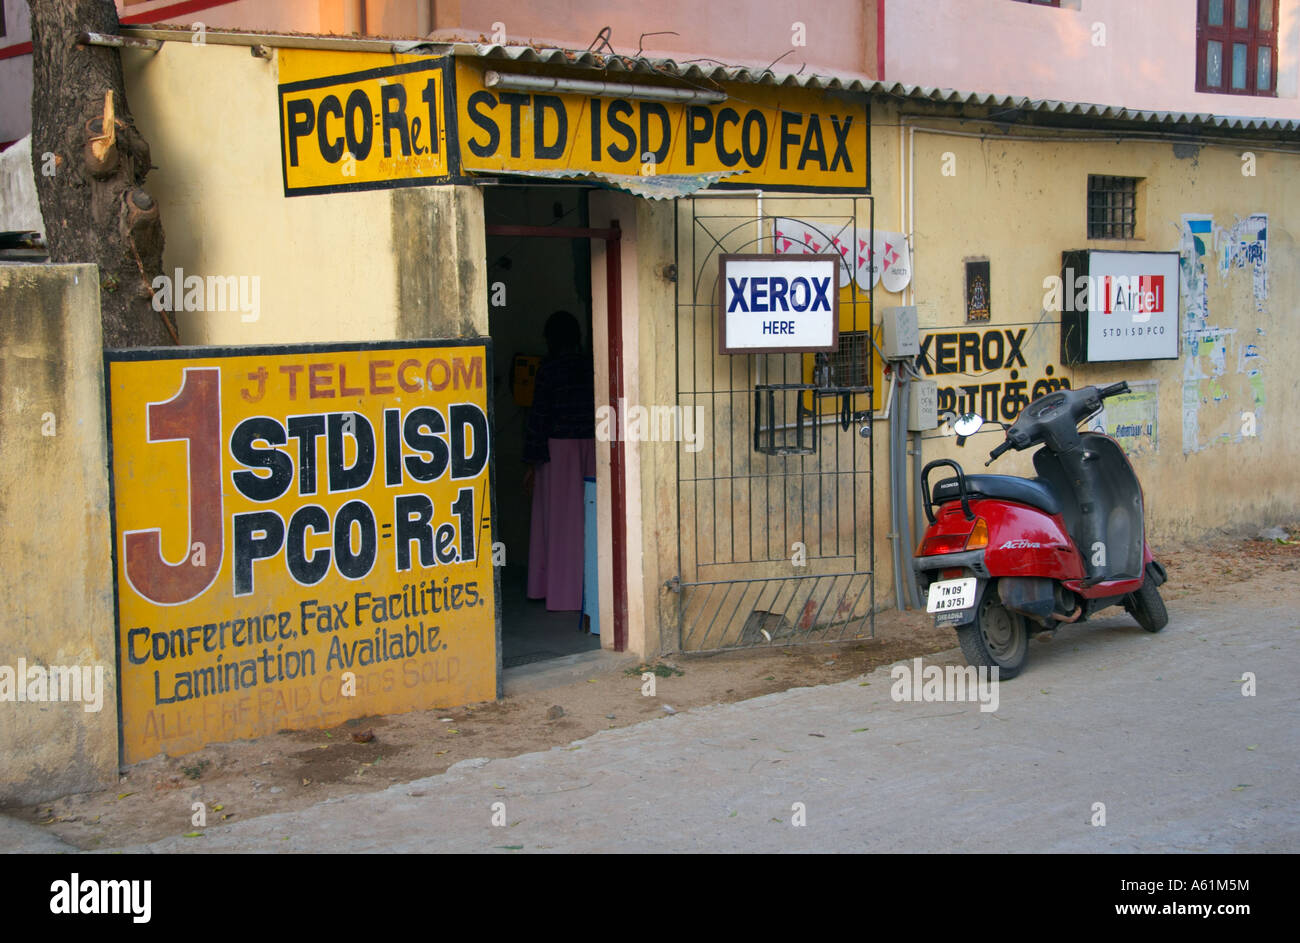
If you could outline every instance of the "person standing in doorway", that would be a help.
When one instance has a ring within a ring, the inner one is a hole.
[[[584,477],[595,477],[595,415],[594,372],[591,358],[583,351],[581,329],[574,315],[562,310],[554,312],[545,323],[544,334],[548,352],[535,377],[534,400],[527,424],[523,456],[529,467],[525,473],[525,488],[533,493],[528,565],[527,597],[545,600],[548,611],[578,610],[582,608],[584,564]]]

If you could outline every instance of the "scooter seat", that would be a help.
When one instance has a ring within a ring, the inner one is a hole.
[[[1045,478],[1029,479],[1006,475],[976,474],[964,476],[967,494],[972,499],[1002,499],[1032,506],[1053,515],[1062,513],[1063,505]],[[941,479],[933,488],[933,500],[935,504],[942,504],[960,499],[957,477]]]

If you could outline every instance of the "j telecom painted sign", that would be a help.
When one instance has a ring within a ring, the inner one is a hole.
[[[1177,252],[1155,253],[1082,250],[1063,253],[1062,276],[1045,280],[1044,308],[1062,313],[1061,358],[1063,363],[1172,359],[1178,356],[1179,256]]]
[[[719,354],[834,351],[838,344],[839,308],[838,271],[842,264],[839,254],[804,255],[755,254],[751,255],[723,255],[719,257]]]
[[[448,182],[452,179],[452,156],[449,150],[447,116],[452,112],[450,58],[438,58],[284,49],[277,51],[280,78],[279,97],[282,161],[285,196],[385,188]]]
[[[213,742],[339,723],[348,718],[492,699],[498,691],[497,616],[491,541],[489,378],[494,374],[487,341],[298,347],[116,351],[107,353],[123,757],[128,764],[161,752],[180,754]]]

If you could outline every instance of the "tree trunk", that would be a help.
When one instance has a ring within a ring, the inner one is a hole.
[[[154,311],[152,283],[162,272],[163,231],[157,205],[142,185],[150,167],[150,147],[134,126],[126,101],[121,59],[117,48],[77,45],[77,35],[84,31],[116,35],[119,25],[113,0],[29,0],[33,47],[32,156],[51,262],[93,262],[99,265],[104,345],[108,347],[156,346],[177,343],[168,311]]]

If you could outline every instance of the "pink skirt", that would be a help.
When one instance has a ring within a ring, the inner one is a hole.
[[[584,477],[595,477],[595,439],[551,439],[547,442],[551,461],[537,467],[534,486],[528,561],[527,596],[532,599],[545,599],[549,611],[569,611],[582,609],[585,550],[584,545]]]

